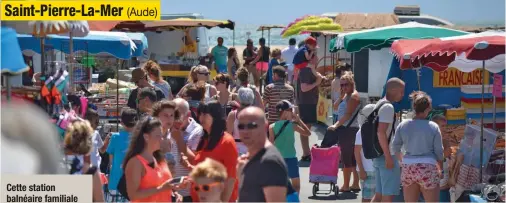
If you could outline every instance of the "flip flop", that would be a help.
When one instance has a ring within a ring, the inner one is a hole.
[[[352,191],[350,190],[346,190],[340,189],[339,192],[344,193],[349,193]]]
[[[361,191],[361,189],[359,188],[351,188],[351,191],[355,193],[357,193]]]

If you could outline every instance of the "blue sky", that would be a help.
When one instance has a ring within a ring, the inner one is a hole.
[[[341,0],[162,0],[162,13],[202,13],[206,18],[219,19],[229,19],[235,21],[239,24],[286,24],[301,16],[308,14],[320,14],[328,12],[349,12],[372,13],[392,13],[395,5],[419,5],[421,9],[421,13],[438,17],[449,21],[456,24],[470,25],[481,24],[504,24],[505,14],[505,0],[351,0],[347,1]]]

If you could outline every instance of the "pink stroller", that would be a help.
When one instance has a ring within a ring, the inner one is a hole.
[[[339,193],[339,187],[336,185],[337,183],[338,174],[340,158],[340,148],[337,146],[333,146],[329,148],[320,148],[316,145],[312,147],[311,152],[312,160],[310,166],[309,178],[309,182],[314,184],[312,191],[313,196],[316,196],[318,194],[319,188],[320,183],[330,184],[330,190],[326,194],[330,194],[334,191],[336,198]]]

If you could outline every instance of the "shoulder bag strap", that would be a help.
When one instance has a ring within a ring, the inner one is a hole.
[[[283,132],[286,127],[290,122],[291,121],[285,121],[283,125],[278,132],[278,133],[275,134],[275,136],[274,140],[276,140],[279,135]]]
[[[390,143],[391,139],[391,138],[395,132],[395,128],[396,118],[395,109],[394,112],[392,127],[388,138],[388,143]]]
[[[346,128],[350,127],[350,126],[354,121],[360,112],[362,107],[361,103],[360,105],[359,103],[358,109],[357,111],[347,125]]]

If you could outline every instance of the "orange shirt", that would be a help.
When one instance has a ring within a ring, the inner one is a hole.
[[[206,150],[205,149],[207,145],[207,139],[204,143],[204,146],[202,150],[198,151],[195,156],[195,160],[193,164],[195,165],[205,160],[205,158],[210,158],[215,160],[221,163],[226,167],[227,171],[228,178],[236,178],[234,189],[230,198],[230,202],[236,202],[238,195],[238,184],[236,170],[237,165],[238,153],[235,141],[233,137],[229,134],[225,132],[223,136],[214,149],[210,151]],[[192,198],[194,201],[198,201],[198,197],[194,190],[192,190]]]
[[[144,176],[141,179],[139,187],[141,189],[145,189],[154,188],[159,186],[166,181],[172,178],[172,176],[169,170],[167,165],[158,165],[155,161],[155,168],[150,167],[148,161],[139,155],[135,156],[142,164],[144,166],[145,172]],[[141,199],[131,200],[133,202],[171,202],[172,200],[171,196],[173,191],[167,190],[151,196],[146,198]]]

